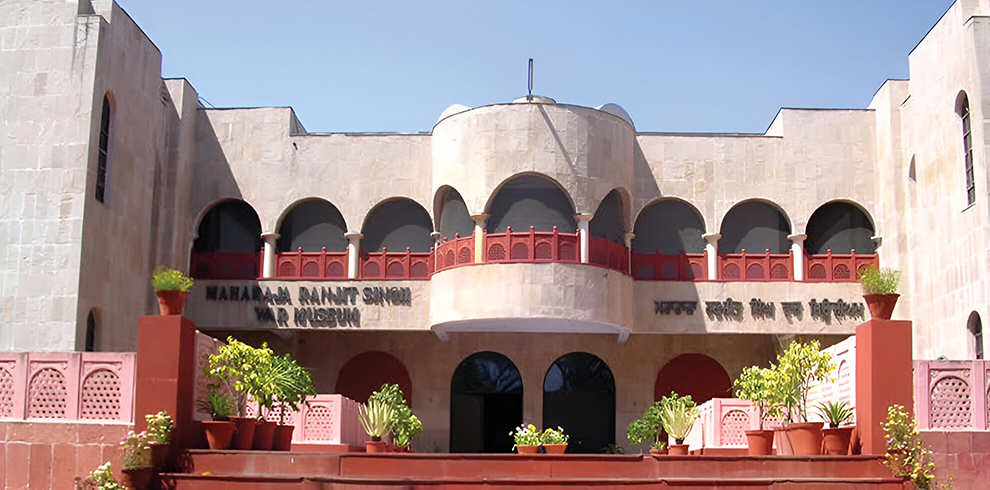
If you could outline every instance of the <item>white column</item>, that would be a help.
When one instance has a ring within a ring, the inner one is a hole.
[[[635,233],[628,232],[623,234],[623,238],[624,244],[628,249],[628,253],[627,262],[629,269],[627,272],[632,275],[636,272],[632,270],[632,247],[631,242],[635,237]]]
[[[574,215],[577,221],[580,243],[580,259],[581,263],[589,263],[590,259],[590,243],[589,224],[593,217],[592,214],[583,213]]]
[[[871,237],[871,239],[875,245],[875,252],[879,257],[881,247],[882,245],[882,237],[878,235],[878,236]]]
[[[264,241],[263,269],[262,274],[262,278],[271,278],[275,276],[275,262],[276,242],[280,235],[273,233],[267,233],[261,235]]]
[[[360,273],[360,259],[359,255],[360,251],[360,241],[363,237],[363,234],[354,231],[350,231],[344,235],[348,240],[348,278],[355,279],[359,277]]]
[[[717,233],[702,234],[702,236],[706,241],[705,249],[707,254],[708,276],[708,280],[718,280],[719,276],[718,265],[718,241],[721,237],[721,235]]]
[[[799,282],[804,281],[805,265],[804,242],[807,238],[807,234],[795,234],[787,236],[792,242],[791,249],[793,257],[793,275],[794,281]]]
[[[474,263],[483,263],[485,255],[484,244],[484,238],[487,221],[490,216],[489,214],[481,213],[472,215],[470,215],[475,224],[474,233]]]

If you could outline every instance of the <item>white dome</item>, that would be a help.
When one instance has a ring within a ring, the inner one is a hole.
[[[437,121],[437,123],[444,119],[448,117],[471,109],[471,108],[462,104],[456,104],[456,103],[449,106],[442,112]]]
[[[607,103],[597,107],[596,109],[616,116],[626,121],[635,129],[635,126],[631,118],[627,112],[620,106],[616,104],[612,103]]]
[[[514,103],[527,103],[550,104],[556,104],[555,100],[549,97],[541,96],[534,95],[530,101],[526,96],[518,98],[512,101]]]

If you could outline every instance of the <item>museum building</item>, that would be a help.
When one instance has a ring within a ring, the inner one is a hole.
[[[616,103],[586,108],[535,95],[479,107],[449,106],[428,133],[309,134],[290,108],[207,108],[186,79],[161,79],[161,52],[113,1],[25,1],[0,6],[0,93],[3,281],[0,351],[134,351],[138,317],[156,309],[148,278],[159,263],[182,269],[197,279],[184,313],[206,334],[268,344],[310,368],[319,393],[339,393],[360,401],[385,382],[398,382],[425,427],[424,444],[455,452],[501,452],[511,448],[508,430],[522,423],[567,427],[574,452],[600,452],[610,444],[626,446],[625,427],[659,397],[673,391],[701,400],[730,396],[731,381],[746,366],[768,364],[780,343],[797,337],[835,344],[868,318],[855,273],[869,264],[902,270],[901,297],[893,318],[913,320],[915,358],[983,358],[982,316],[987,315],[987,177],[982,95],[990,62],[990,4],[958,0],[909,55],[911,79],[885,81],[866,109],[781,109],[763,134],[686,134],[637,131],[632,117]]]

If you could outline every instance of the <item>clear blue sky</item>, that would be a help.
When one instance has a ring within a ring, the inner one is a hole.
[[[203,98],[218,107],[292,106],[309,132],[429,132],[441,112],[453,102],[473,106],[507,102],[526,93],[527,59],[535,58],[535,91],[561,102],[592,107],[611,101],[624,106],[640,131],[689,132],[764,132],[780,107],[864,108],[886,78],[908,78],[908,54],[951,4],[952,0],[699,0],[624,2],[584,1],[446,1],[442,2],[191,0],[117,0],[163,52],[163,76],[187,78]]]

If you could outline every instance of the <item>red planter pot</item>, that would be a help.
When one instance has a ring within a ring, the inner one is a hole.
[[[547,454],[564,454],[568,446],[565,442],[564,444],[544,444],[543,446]]]
[[[172,290],[155,290],[159,301],[160,315],[164,316],[181,315],[189,292],[183,292]]]
[[[688,455],[689,451],[689,444],[674,444],[668,446],[668,455]]]
[[[823,434],[822,430],[823,422],[807,422],[803,423],[793,423],[785,425],[784,430],[785,439],[789,441],[794,455],[820,455],[823,441]]]
[[[291,425],[280,425],[275,427],[272,444],[272,450],[277,451],[291,451],[292,435],[295,427]]]
[[[656,450],[650,449],[650,454],[655,456],[666,455],[668,454],[668,450],[666,448],[662,450]]]
[[[863,296],[869,309],[872,319],[890,320],[895,306],[900,294],[867,294]]]
[[[848,453],[852,432],[854,428],[852,425],[847,427],[829,428],[823,428],[825,455],[847,455]]]
[[[752,456],[765,455],[769,455],[773,453],[774,430],[744,430],[748,444],[748,454]]]
[[[236,427],[236,423],[229,421],[204,421],[202,423],[205,429],[209,448],[213,450],[221,450],[226,449],[230,446]]]
[[[127,468],[123,469],[119,485],[125,488],[133,488],[137,490],[144,490],[150,488],[151,480],[154,474],[154,468],[150,467],[144,468]]]
[[[278,423],[274,422],[259,420],[254,431],[252,449],[266,451],[271,451],[273,447],[273,442],[274,434],[277,424]]]
[[[152,465],[156,470],[160,470],[166,466],[168,460],[170,445],[166,444],[150,443],[151,451],[151,457]]]
[[[518,454],[537,454],[540,446],[538,445],[517,445],[516,447]]]
[[[235,423],[237,429],[231,444],[230,448],[238,450],[248,450],[252,449],[255,428],[257,423],[257,419],[250,417],[231,417],[231,421]]]
[[[366,441],[366,453],[387,453],[387,444],[382,441]]]

